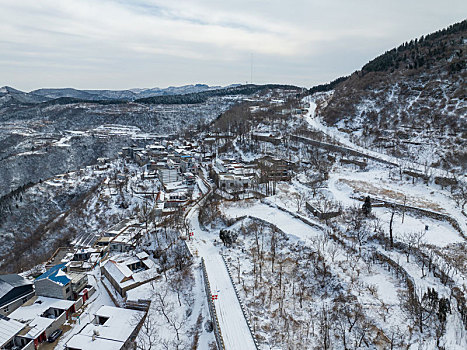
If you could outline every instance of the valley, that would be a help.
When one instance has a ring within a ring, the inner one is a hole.
[[[4,86],[0,91],[0,273],[23,281],[10,288],[27,285],[32,289],[18,300],[0,305],[1,320],[18,329],[7,345],[74,350],[80,344],[135,348],[140,350],[189,349],[245,350],[250,349],[467,349],[467,217],[465,61],[466,20],[382,54],[354,73],[329,84],[308,89],[294,86],[239,84],[222,87],[201,84],[165,89],[100,90],[40,89],[27,93]],[[52,328],[62,330],[51,342]]]

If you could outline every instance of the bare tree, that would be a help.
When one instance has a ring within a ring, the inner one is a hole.
[[[175,349],[179,349],[180,344],[181,340],[181,329],[186,323],[188,319],[186,314],[181,315],[177,315],[175,311],[175,307],[173,303],[169,301],[168,296],[168,289],[157,289],[153,291],[154,293],[154,304],[155,310],[161,314],[167,322],[171,328],[175,331],[176,336],[176,340],[173,345],[176,345]]]
[[[136,348],[139,350],[152,350],[157,348],[160,341],[158,334],[160,325],[157,322],[155,317],[153,313],[148,312],[146,315],[142,315],[135,318],[132,322],[135,326],[141,323],[141,328],[138,334],[136,341]]]
[[[170,276],[169,281],[169,286],[171,290],[177,294],[178,303],[180,307],[182,306],[181,297],[184,293],[185,290],[190,289],[193,285],[193,276],[190,269],[186,267],[179,271],[176,271]]]
[[[402,242],[406,245],[404,251],[406,256],[407,262],[408,263],[409,262],[409,258],[415,248],[417,248],[418,249],[423,242],[423,238],[426,232],[422,231],[414,231],[416,232],[411,232],[403,234],[401,238]]]
[[[292,196],[293,200],[297,207],[297,212],[301,212],[300,211],[305,201],[305,196],[303,193],[299,192],[296,192],[292,194]]]

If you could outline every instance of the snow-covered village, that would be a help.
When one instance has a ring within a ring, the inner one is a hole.
[[[467,350],[467,195],[465,67],[467,21],[462,21],[403,44],[373,59],[354,73],[311,88],[285,84],[184,85],[180,87],[120,90],[39,89],[27,93],[7,86],[0,89],[0,350],[293,350],[297,349],[348,350],[352,349]]]

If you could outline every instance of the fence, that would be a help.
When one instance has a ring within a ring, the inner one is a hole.
[[[214,333],[218,349],[221,350],[225,350],[225,347],[220,328],[217,315],[214,304],[212,300],[212,295],[210,286],[204,261],[204,258],[202,258],[201,261],[202,268],[205,287],[206,294],[213,326]]]
[[[322,148],[329,151],[336,152],[344,154],[349,155],[370,159],[381,163],[386,164],[397,167],[398,165],[389,161],[360,152],[349,148],[331,144],[319,141],[296,135],[291,135],[290,137],[293,141],[305,143],[320,148]]]
[[[275,208],[284,212],[294,217],[295,218],[300,220],[306,224],[312,227],[316,228],[320,230],[325,231],[324,227],[308,219],[303,216],[291,211],[287,209],[270,202],[269,200],[263,199],[262,198],[261,202],[273,208]]]
[[[231,282],[242,311],[244,317],[248,326],[251,335],[257,350],[259,349],[256,338],[254,335],[249,319],[246,314],[245,309],[241,300],[238,293],[236,286],[234,282],[229,268],[225,259],[224,255],[221,254],[223,261],[228,273]]]
[[[125,308],[127,309],[131,309],[135,310],[148,312],[151,302],[151,300],[143,299],[139,299],[137,300],[126,300],[124,304]]]
[[[408,205],[401,204],[376,197],[371,197],[372,201],[375,201],[377,206],[381,206],[389,208],[393,206],[398,209],[403,211],[410,212],[423,215],[437,220],[444,221],[448,221],[453,227],[460,234],[463,239],[467,240],[466,236],[456,219],[446,214],[441,213],[421,208]],[[362,201],[366,200],[364,195],[359,197],[351,197],[353,198]]]

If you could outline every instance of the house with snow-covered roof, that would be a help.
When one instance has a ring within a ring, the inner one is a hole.
[[[135,288],[150,281],[160,277],[155,262],[146,254],[140,253],[135,256],[122,255],[111,257],[101,268],[102,274],[106,279],[122,297],[125,297],[128,290]]]
[[[71,316],[82,303],[68,300],[63,300],[55,298],[39,297],[35,296],[29,300],[22,306],[9,315],[9,318],[19,322],[26,326],[16,336],[33,341],[35,348],[41,343],[45,341],[53,332],[61,327]]]
[[[96,313],[94,319],[84,327],[79,333],[74,335],[66,344],[66,350],[93,350],[97,349],[104,350],[119,350],[132,348],[132,346],[142,323],[144,319],[145,312],[141,311],[120,308],[109,306],[102,306]]]
[[[5,316],[12,312],[28,300],[34,295],[34,290],[33,283],[21,276],[16,274],[9,274],[7,275],[0,275],[0,314]]]
[[[27,325],[7,317],[0,315],[0,349],[12,349],[31,350],[35,349],[33,340],[19,336],[20,332],[22,332],[27,326]]]

